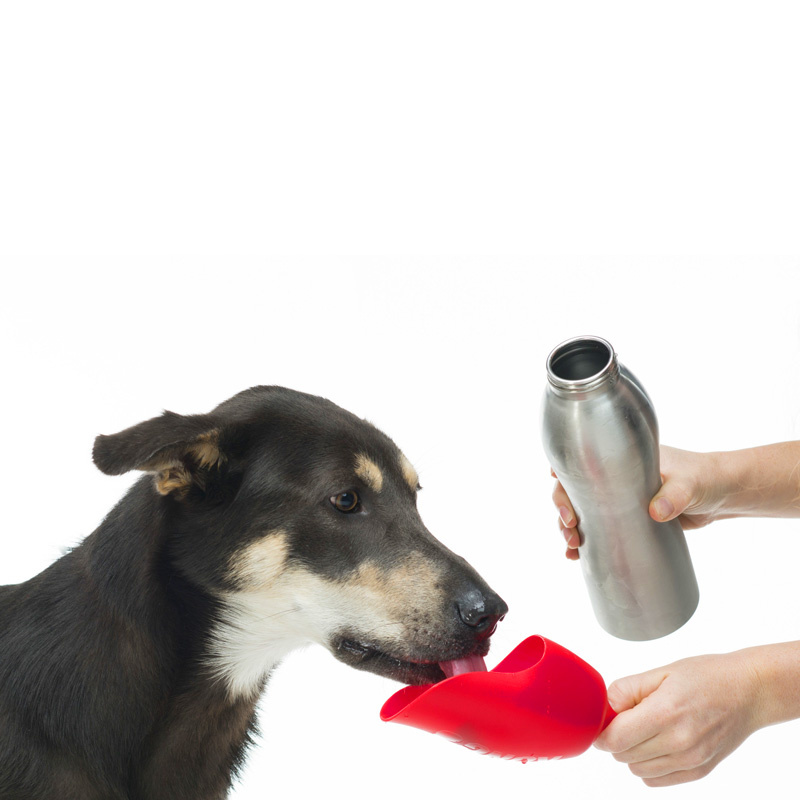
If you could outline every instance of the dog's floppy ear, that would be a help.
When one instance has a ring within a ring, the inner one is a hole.
[[[178,496],[184,496],[193,484],[204,489],[212,470],[219,468],[226,460],[220,444],[220,429],[212,415],[180,415],[166,410],[161,416],[146,421],[115,434],[98,436],[94,442],[93,459],[100,471],[110,475],[119,475],[134,469],[156,473],[156,489],[164,495],[176,492]]]

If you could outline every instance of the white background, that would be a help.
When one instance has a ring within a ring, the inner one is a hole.
[[[656,643],[624,643],[602,632],[593,619],[578,566],[564,560],[538,428],[544,359],[554,344],[579,333],[607,337],[654,397],[664,442],[696,450],[729,449],[800,437],[800,264],[797,230],[800,208],[797,11],[782,3],[269,3],[27,3],[7,2],[0,13],[0,214],[3,438],[0,584],[26,580],[93,529],[134,478],[103,477],[90,462],[92,439],[168,410],[199,413],[250,384],[276,383],[323,395],[376,423],[395,439],[422,473],[421,513],[431,530],[479,569],[512,607],[487,661],[490,667],[527,635],[537,632],[572,648],[609,680],[695,654],[798,638],[797,551],[800,522],[732,520],[689,535],[701,592],[701,606],[685,629]],[[261,707],[262,738],[233,797],[316,796],[342,791],[393,798],[477,795],[629,798],[653,793],[606,754],[591,750],[577,760],[521,766],[485,758],[418,731],[380,723],[377,710],[398,685],[345,667],[315,647],[292,656],[276,674]],[[661,791],[672,797],[707,797],[737,790],[795,797],[799,722],[758,732],[701,783]]]

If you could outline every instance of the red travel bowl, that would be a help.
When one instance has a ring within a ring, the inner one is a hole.
[[[509,760],[527,761],[561,759],[576,756],[587,750],[616,714],[608,704],[605,682],[595,669],[567,649],[539,635],[528,637],[491,671],[463,673],[434,684],[405,687],[390,697],[382,707],[380,714],[382,720],[404,724],[443,736],[474,751]]]

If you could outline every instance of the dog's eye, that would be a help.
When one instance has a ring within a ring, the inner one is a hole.
[[[348,491],[339,494],[330,498],[331,502],[338,511],[345,513],[352,513],[360,510],[360,501],[356,492],[352,491]]]

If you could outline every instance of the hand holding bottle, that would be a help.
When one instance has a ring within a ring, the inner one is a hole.
[[[749,648],[728,654],[699,656],[613,682],[608,690],[608,700],[618,715],[595,743],[597,748],[610,752],[649,786],[665,786],[688,782],[704,777],[758,728],[800,717],[800,641]],[[741,516],[800,517],[800,442],[789,442],[725,453],[698,453],[662,446],[660,450],[663,485],[649,503],[649,514],[659,522],[677,518],[685,530],[701,528],[717,520]],[[559,525],[568,545],[567,558],[578,559],[578,520],[563,487],[557,481],[552,498],[559,512]]]
[[[665,446],[660,447],[661,469],[663,484],[648,506],[650,515],[655,521],[667,521],[677,518],[685,531],[700,528],[717,520],[745,516],[778,517],[800,517],[800,442],[787,442],[730,452],[698,453]],[[553,491],[553,501],[559,513],[559,526],[567,543],[567,558],[578,559],[579,536],[576,528],[579,523],[569,498],[558,480]]]

